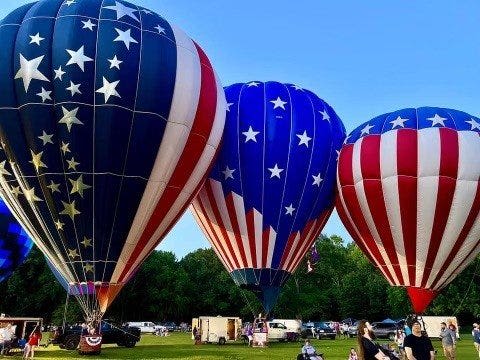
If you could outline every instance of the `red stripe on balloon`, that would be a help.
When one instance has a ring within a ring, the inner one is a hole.
[[[253,268],[257,268],[257,262],[256,249],[257,245],[255,227],[255,218],[254,211],[256,211],[252,208],[246,215],[246,219],[247,229],[248,239],[250,250],[250,257],[252,261]]]
[[[416,235],[417,213],[417,204],[418,148],[418,134],[416,130],[406,129],[397,130],[397,163],[398,185],[399,203],[401,218],[403,239],[408,275],[408,283],[413,286],[415,285],[416,271]]]

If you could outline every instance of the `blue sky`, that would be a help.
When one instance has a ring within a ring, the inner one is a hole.
[[[290,82],[311,90],[330,104],[342,119],[348,131],[378,115],[405,107],[432,106],[450,107],[480,116],[480,0],[442,1],[366,0],[362,1],[288,0],[225,1],[217,0],[133,0],[134,3],[153,10],[181,28],[200,44],[207,53],[224,85],[252,80]],[[209,245],[188,211],[161,244],[159,249],[172,251],[180,258],[190,251]],[[335,213],[324,229],[325,234],[338,234],[347,240],[351,240]],[[21,4],[31,2],[20,0],[2,0],[0,4],[0,18]]]

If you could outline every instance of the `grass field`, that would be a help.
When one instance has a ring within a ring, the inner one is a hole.
[[[182,359],[195,360],[244,360],[257,359],[280,360],[295,360],[300,350],[302,343],[271,343],[268,348],[251,348],[241,343],[231,343],[221,346],[215,344],[193,345],[190,334],[180,333],[174,333],[167,337],[159,337],[151,335],[143,335],[141,341],[134,349],[120,348],[114,345],[105,345],[100,356],[81,356],[75,351],[60,350],[57,346],[51,345],[47,348],[42,348],[35,352],[35,358],[48,359],[72,359],[76,358],[113,360],[114,359]],[[355,339],[339,339],[335,340],[313,340],[313,344],[319,352],[324,353],[326,360],[346,360],[349,349],[355,346]],[[477,360],[478,356],[475,352],[470,334],[464,334],[457,347],[457,360]],[[434,346],[438,351],[437,359],[445,359],[439,341],[434,341]],[[21,358],[17,355],[10,359]]]

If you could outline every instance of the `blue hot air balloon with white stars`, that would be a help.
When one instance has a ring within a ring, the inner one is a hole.
[[[274,305],[281,287],[296,268],[321,231],[334,207],[337,156],[345,137],[345,130],[341,121],[332,108],[312,92],[295,85],[272,82],[255,82],[235,84],[225,88],[228,109],[223,144],[218,158],[204,186],[194,201],[192,209],[198,223],[236,284],[255,291],[268,313]]]
[[[216,153],[223,131],[226,105],[224,91],[205,53],[190,37],[159,15],[145,8],[120,0],[42,0],[15,9],[0,22],[0,90],[0,195],[55,270],[69,293],[77,296],[88,318],[94,322],[99,320],[120,290],[184,212],[204,180]]]

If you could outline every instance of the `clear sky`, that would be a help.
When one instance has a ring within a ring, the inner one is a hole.
[[[224,85],[255,80],[289,82],[311,90],[330,104],[345,123],[348,132],[377,115],[406,107],[435,106],[447,107],[465,111],[480,116],[480,0],[449,1],[359,0],[245,0],[239,1],[207,0],[133,0],[131,2],[153,10],[181,28],[202,46],[208,55]],[[159,249],[173,251],[179,259],[191,250],[210,246],[188,211],[160,245]],[[338,234],[347,240],[351,240],[335,213],[324,229],[325,234]],[[0,0],[0,18],[21,4],[32,2],[23,0]]]

